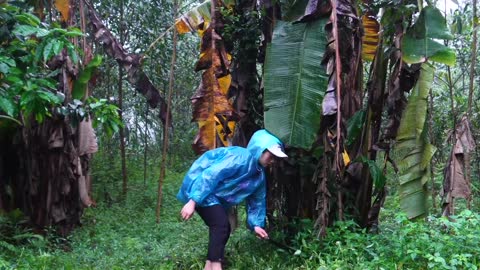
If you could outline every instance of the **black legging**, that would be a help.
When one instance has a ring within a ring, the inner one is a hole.
[[[209,241],[207,259],[213,262],[220,262],[224,260],[224,256],[225,246],[229,238],[230,234],[230,226],[227,212],[223,206],[219,205],[215,205],[207,207],[196,207],[196,211],[201,217],[209,228]]]

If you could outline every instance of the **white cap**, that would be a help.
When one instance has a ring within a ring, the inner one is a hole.
[[[274,155],[278,157],[283,158],[288,157],[284,152],[282,148],[279,144],[276,144],[266,149]]]

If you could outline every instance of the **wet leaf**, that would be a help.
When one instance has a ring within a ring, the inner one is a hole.
[[[201,83],[196,92],[192,98],[193,110],[193,121],[197,121],[199,125],[199,132],[196,137],[193,144],[193,148],[196,153],[200,153],[218,147],[230,145],[230,140],[233,136],[236,115],[232,106],[231,101],[226,97],[231,84],[231,76],[229,73],[229,66],[230,64],[229,55],[226,51],[222,39],[214,25],[210,25],[208,29],[203,34],[202,38],[200,58],[195,69],[197,71],[203,70]],[[212,46],[212,39],[215,39],[215,46]]]
[[[2,111],[8,115],[9,116],[13,117],[14,115],[15,109],[14,105],[10,99],[2,97],[0,97],[0,111]]]
[[[275,28],[272,42],[267,49],[265,68],[265,96],[264,100],[265,112],[265,127],[287,144],[303,148],[309,149],[315,138],[320,124],[319,120],[322,107],[322,101],[327,85],[328,77],[325,70],[321,65],[321,60],[325,51],[327,41],[325,37],[324,28],[327,19],[323,19],[309,23],[299,23],[293,24],[279,21]]]
[[[427,102],[428,95],[433,79],[434,67],[427,63],[423,63],[421,69],[419,78],[410,95],[406,109],[403,113],[399,128],[395,150],[399,172],[399,183],[400,203],[402,208],[410,219],[423,216],[427,214],[427,207],[426,203],[427,191],[425,184],[429,177],[430,173],[430,161],[436,150],[434,146],[428,143],[426,133],[424,129],[427,115]]]
[[[403,60],[409,64],[426,62],[429,59],[436,62],[443,63],[450,66],[454,66],[456,59],[456,55],[452,49],[435,40],[442,39],[452,39],[453,37],[447,27],[445,19],[439,10],[435,7],[427,6],[421,12],[418,19],[412,27],[408,29],[406,34],[402,41],[402,48]]]

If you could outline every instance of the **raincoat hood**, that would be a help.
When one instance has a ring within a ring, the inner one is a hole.
[[[274,145],[280,145],[283,149],[283,145],[281,141],[276,137],[267,131],[267,130],[262,129],[257,131],[256,131],[251,138],[247,147],[247,148],[253,156],[255,160],[259,160],[263,152],[270,147]]]

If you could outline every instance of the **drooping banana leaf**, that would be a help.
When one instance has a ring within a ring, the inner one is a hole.
[[[438,9],[432,6],[428,6],[423,8],[415,24],[407,32],[402,41],[402,46],[403,60],[407,63],[422,63],[429,60],[445,64],[451,66],[455,64],[456,58],[455,54],[453,50],[435,40],[441,39],[449,40],[453,38],[446,25],[446,20]]]
[[[264,99],[265,115],[265,127],[280,138],[284,142],[293,146],[307,149],[311,147],[318,131],[322,100],[327,87],[328,79],[326,72],[321,64],[327,41],[324,29],[327,19],[322,19],[313,22],[292,24],[286,22],[278,21],[274,31],[272,43],[267,47],[267,53],[265,63],[265,95]]]
[[[427,214],[427,206],[426,202],[427,196],[426,183],[430,176],[430,161],[437,148],[428,142],[428,138],[425,127],[426,122],[428,98],[429,90],[433,81],[434,67],[428,63],[423,63],[420,72],[420,76],[409,97],[408,103],[401,120],[395,150],[395,155],[398,161],[398,165],[400,202],[402,208],[410,219],[423,216]]]
[[[161,95],[159,90],[154,85],[142,68],[141,58],[138,54],[130,53],[123,47],[103,23],[100,17],[94,8],[93,4],[86,0],[85,1],[88,11],[90,23],[94,35],[92,35],[97,43],[102,46],[107,54],[115,59],[127,72],[127,79],[135,88],[139,92],[145,97],[150,107],[155,108],[159,107],[160,111],[159,115],[163,124],[165,124],[167,115],[167,108],[165,100]]]
[[[231,56],[227,52],[222,39],[217,28],[218,22],[222,20],[220,12],[216,11],[214,18],[205,31],[202,31],[202,37],[200,57],[195,69],[197,71],[203,71],[201,84],[192,98],[193,110],[192,120],[197,122],[199,127],[199,131],[195,138],[192,146],[195,152],[199,154],[211,149],[230,145],[236,121],[236,115],[233,108],[232,103],[227,96],[231,82],[230,67]]]
[[[193,8],[184,14],[179,18],[175,21],[175,26],[179,34],[184,34],[190,32],[194,32],[198,30],[200,25],[204,24],[208,24],[211,20],[211,0],[208,0]],[[225,6],[230,7],[235,4],[235,0],[225,0],[217,2],[222,2]],[[203,29],[207,29],[207,25],[203,25]]]
[[[380,25],[374,16],[368,13],[362,16],[362,22],[365,33],[362,39],[362,57],[364,60],[371,61],[373,60],[376,53],[377,46],[379,41],[379,33]]]

